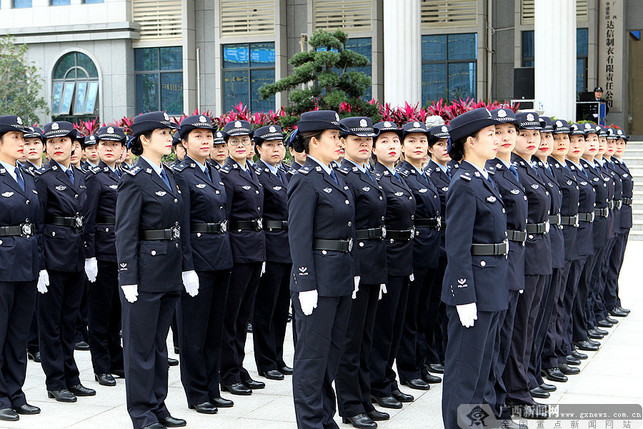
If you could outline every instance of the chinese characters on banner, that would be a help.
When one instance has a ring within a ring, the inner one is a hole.
[[[598,48],[599,54],[598,71],[598,85],[604,87],[604,92],[603,97],[607,102],[612,112],[622,112],[623,61],[624,25],[623,19],[624,7],[624,0],[600,0],[599,17],[599,43]]]

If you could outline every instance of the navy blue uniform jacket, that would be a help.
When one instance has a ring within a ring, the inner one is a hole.
[[[614,165],[616,166],[615,171],[620,175],[622,184],[622,197],[632,199],[633,195],[633,178],[628,168],[624,162],[618,158],[612,157],[612,161],[614,161]],[[630,205],[623,204],[620,213],[620,231],[616,232],[624,233],[632,227],[632,206]]]
[[[566,164],[562,166],[554,157],[549,157],[548,162],[552,169],[559,186],[562,193],[561,210],[561,216],[575,216],[578,212],[580,190],[575,176]],[[565,261],[572,261],[578,259],[578,253],[576,243],[578,228],[577,226],[563,225],[563,232],[565,255]]]
[[[589,180],[589,175],[585,172],[580,170],[570,162],[567,163],[572,173],[576,178],[580,189],[578,213],[593,213],[595,206],[595,191]],[[579,256],[588,256],[593,255],[593,223],[580,221],[578,230],[576,244]]]
[[[532,160],[536,166],[536,169],[546,184],[551,198],[551,206],[550,215],[559,215],[561,212],[563,194],[553,172],[553,166],[549,164],[546,166],[538,157],[533,157]],[[565,263],[565,245],[562,225],[551,225],[549,235],[550,243],[551,241],[552,268],[563,268]]]
[[[608,208],[609,192],[607,182],[612,180],[610,176],[605,175],[600,169],[599,165],[592,166],[585,160],[581,158],[580,163],[587,173],[595,192],[595,209],[602,209]],[[602,217],[596,216],[593,223],[593,243],[594,249],[599,249],[605,246],[607,240],[608,224],[608,217]]]
[[[441,169],[435,161],[431,160],[425,169],[425,171],[436,188],[440,199],[440,211],[442,215],[441,243],[440,241],[441,255],[446,258],[445,249],[446,216],[446,193],[448,192],[451,179],[451,177]]]
[[[86,222],[87,236],[85,244],[86,258],[95,257],[100,261],[116,262],[115,233],[115,226],[113,221],[105,222],[104,216],[115,217],[118,183],[120,178],[106,164],[101,161],[98,166],[90,169],[86,174],[87,196],[87,218]]]

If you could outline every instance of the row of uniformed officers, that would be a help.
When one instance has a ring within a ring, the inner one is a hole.
[[[336,402],[344,422],[357,427],[373,427],[390,416],[373,407],[398,408],[415,398],[401,391],[397,383],[425,391],[444,371],[443,420],[448,429],[466,421],[477,404],[511,428],[511,410],[524,417],[547,418],[547,409],[534,401],[556,388],[541,378],[563,382],[585,355],[575,349],[594,350],[615,316],[627,315],[618,298],[618,276],[631,223],[632,179],[621,159],[627,137],[621,131],[549,120],[534,113],[478,109],[430,130],[421,122],[410,122],[400,129],[388,121],[373,125],[369,118],[340,118],[332,111],[305,112],[287,143],[295,161],[289,170],[281,164],[285,154],[284,134],[277,125],[253,130],[246,121],[233,121],[218,132],[204,115],[184,118],[173,145],[174,125],[162,111],[135,117],[128,149],[140,158],[134,167],[119,166],[126,139],[123,129],[103,126],[88,144],[96,144],[96,165],[84,173],[73,166],[74,146],[83,140],[68,122],[49,123],[42,130],[24,126],[17,116],[0,117],[2,178],[0,257],[3,261],[2,315],[5,319],[0,418],[9,421],[40,410],[27,404],[21,389],[26,367],[25,345],[38,288],[38,320],[41,356],[49,396],[64,402],[96,392],[81,385],[73,356],[75,325],[86,276],[89,280],[89,341],[96,380],[102,385],[116,385],[112,374],[126,377],[127,406],[135,429],[184,426],[186,421],[172,417],[163,403],[167,393],[167,332],[176,309],[182,380],[189,407],[210,415],[234,404],[220,395],[219,387],[235,395],[248,395],[266,385],[253,379],[243,365],[247,323],[252,318],[255,361],[260,375],[276,381],[293,372],[293,392],[298,428],[333,428]],[[291,298],[294,312],[295,356],[294,371],[283,361],[283,345]],[[16,163],[24,156],[35,158],[39,140],[52,161],[45,167]],[[185,157],[170,169],[160,162],[174,147]],[[252,166],[255,144],[260,160]]]

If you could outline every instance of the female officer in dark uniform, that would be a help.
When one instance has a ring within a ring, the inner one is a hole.
[[[183,119],[179,133],[187,153],[184,159],[175,169],[177,183],[181,189],[184,205],[189,209],[190,217],[189,235],[193,261],[199,280],[199,294],[193,297],[183,291],[178,310],[181,362],[181,377],[189,408],[205,414],[215,414],[219,407],[232,407],[232,401],[221,398],[219,387],[219,363],[223,324],[232,260],[228,231],[226,191],[218,171],[210,166],[207,160],[212,146],[214,128],[209,116],[195,115]]]
[[[353,251],[359,264],[360,281],[359,288],[353,296],[346,335],[343,341],[343,350],[336,381],[337,397],[339,412],[345,423],[351,423],[356,427],[376,427],[375,421],[388,419],[390,415],[375,410],[372,404],[368,360],[373,341],[373,329],[378,300],[382,295],[382,285],[386,283],[386,259],[384,218],[386,210],[386,201],[384,192],[377,183],[368,168],[367,162],[372,152],[373,138],[377,135],[370,118],[362,117],[344,118],[341,123],[349,129],[342,132],[342,139],[345,150],[345,156],[341,166],[337,171],[347,184],[355,201],[356,221],[355,219],[356,239]]]
[[[115,215],[118,183],[122,172],[115,166],[125,146],[126,137],[122,128],[110,126],[100,127],[96,135],[100,160],[98,167],[90,168],[86,177],[88,193],[87,205],[88,207],[86,251],[86,258],[93,258],[96,270],[95,283],[88,284],[88,337],[96,381],[105,386],[116,386],[112,373],[124,376],[123,361],[123,353],[120,340],[121,310],[118,285],[115,240]]]
[[[254,303],[265,257],[265,237],[263,227],[263,188],[254,171],[247,163],[247,156],[252,150],[252,145],[250,124],[246,121],[234,121],[227,123],[223,130],[227,143],[230,156],[220,171],[226,190],[230,237],[233,259],[230,284],[224,319],[224,329],[221,353],[221,383],[224,390],[236,395],[250,395],[253,389],[261,389],[265,387],[264,383],[252,379],[243,365],[247,326]]]
[[[437,309],[440,300],[441,282],[442,278],[437,273],[440,251],[441,221],[440,201],[438,191],[422,168],[422,162],[428,153],[428,130],[423,122],[412,121],[402,127],[402,150],[405,160],[397,166],[397,171],[412,191],[416,204],[414,218],[415,236],[413,240],[413,280],[410,285],[405,319],[400,346],[396,359],[396,363],[401,383],[413,389],[429,390],[429,383],[438,383],[442,380],[436,376],[428,374],[424,367],[425,359],[420,350],[426,350],[426,337],[432,336],[436,325],[438,313],[428,314],[429,308]]]
[[[253,321],[254,356],[259,374],[269,379],[283,380],[285,375],[292,375],[292,369],[283,361],[283,347],[290,305],[289,285],[290,281],[291,261],[288,239],[288,223],[287,190],[289,175],[280,169],[281,156],[284,152],[283,132],[277,124],[258,128],[252,135],[260,158],[255,165],[255,171],[264,191],[263,208],[264,227],[266,242],[266,261],[265,272],[260,281],[255,302]]]
[[[23,156],[24,148],[23,132],[25,131],[22,119],[17,116],[0,116],[0,301],[0,357],[2,364],[0,371],[0,421],[18,421],[20,414],[38,414],[40,409],[27,403],[22,387],[25,381],[27,361],[25,349],[36,299],[36,286],[42,265],[39,232],[42,220],[39,208],[39,200],[33,176],[21,170],[16,161]]]
[[[185,420],[172,417],[164,404],[168,386],[168,363],[166,341],[170,323],[183,287],[192,297],[198,293],[199,285],[197,274],[193,271],[191,251],[186,233],[189,227],[182,195],[171,172],[162,165],[161,158],[171,152],[172,130],[176,127],[164,112],[152,112],[137,116],[133,121],[132,130],[135,137],[132,141],[132,153],[140,156],[137,165],[126,172],[119,182],[116,210],[116,247],[121,291],[122,319],[127,406],[134,428],[156,429],[185,426]]]
[[[495,184],[491,180],[484,168],[486,161],[495,157],[498,145],[494,125],[498,123],[486,108],[479,108],[454,118],[450,123],[452,144],[450,155],[456,161],[462,160],[459,168],[455,170],[447,196],[446,219],[446,250],[448,261],[442,288],[442,300],[447,305],[448,327],[448,337],[443,385],[442,412],[445,429],[455,429],[468,424],[465,416],[471,409],[458,414],[458,407],[462,404],[483,404],[484,389],[493,363],[491,357],[496,341],[500,312],[507,309],[508,296],[507,271],[507,258],[508,247],[505,234],[507,223],[504,204]]]
[[[374,169],[376,180],[383,189],[386,196],[387,206],[385,218],[386,233],[387,279],[385,289],[387,293],[381,298],[376,312],[373,339],[373,345],[369,361],[372,395],[380,406],[387,408],[402,408],[402,402],[410,402],[414,400],[413,396],[401,392],[396,382],[396,374],[392,366],[398,353],[405,317],[410,279],[413,273],[413,238],[415,234],[413,223],[416,203],[411,190],[394,168],[401,154],[400,130],[391,122],[380,122],[374,126],[379,132],[373,150],[377,160]]]
[[[84,221],[86,217],[86,186],[83,172],[70,164],[72,152],[72,138],[76,139],[76,132],[71,123],[62,121],[46,124],[44,128],[47,151],[51,161],[47,167],[37,172],[36,184],[44,218],[43,234],[45,265],[50,281],[49,288],[43,287],[38,290],[44,294],[39,297],[39,329],[42,364],[46,377],[48,396],[62,402],[76,402],[76,396],[93,396],[96,392],[81,385],[73,354],[76,323],[85,281],[84,235]]]
[[[330,167],[330,163],[338,159],[341,152],[339,131],[344,127],[340,126],[338,114],[333,111],[314,111],[301,114],[296,136],[293,140],[294,150],[308,153],[306,163],[291,179],[288,190],[289,238],[293,266],[290,286],[297,332],[297,340],[295,350],[293,380],[293,395],[298,429],[309,429],[336,428],[333,418],[335,411],[335,398],[332,386],[341,354],[341,347],[347,327],[351,303],[351,294],[355,281],[354,261],[351,252],[355,230],[355,214],[353,196],[340,174],[336,174]]]

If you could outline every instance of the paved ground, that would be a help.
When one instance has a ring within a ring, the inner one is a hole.
[[[621,295],[624,306],[633,312],[612,329],[599,352],[589,353],[589,359],[583,362],[581,375],[572,376],[569,382],[558,384],[558,389],[546,403],[553,404],[594,404],[643,403],[643,369],[640,363],[643,355],[643,293],[640,264],[643,259],[643,242],[632,242],[628,245],[625,264],[621,277]],[[90,398],[80,398],[77,404],[62,404],[47,398],[44,383],[44,376],[40,365],[30,362],[25,390],[29,402],[42,408],[42,414],[35,416],[24,416],[16,423],[0,422],[0,428],[50,429],[65,428],[132,428],[125,404],[124,381],[119,378],[117,387],[101,387],[94,381],[88,352],[75,352],[81,375],[82,383],[98,390],[97,396]],[[217,415],[205,416],[188,409],[180,380],[178,366],[170,369],[170,386],[167,405],[173,416],[187,419],[189,428],[249,428],[274,429],[295,428],[290,381],[267,381],[267,387],[249,397],[223,396],[235,400],[235,408],[221,409]],[[400,410],[393,410],[391,421],[380,423],[381,428],[442,428],[440,407],[441,395],[440,385],[435,385],[430,391],[417,395],[416,401]],[[248,341],[247,367],[258,380],[252,355],[252,341]],[[569,421],[557,426],[555,421],[549,421],[541,426],[532,421],[528,427],[571,428]],[[292,342],[288,341],[286,348],[286,362],[292,362]],[[599,420],[597,428],[612,427]],[[580,422],[579,429],[591,427],[587,422]],[[640,422],[634,422],[631,427],[641,427]],[[612,428],[626,427],[620,422]],[[289,331],[286,339],[292,338]]]

